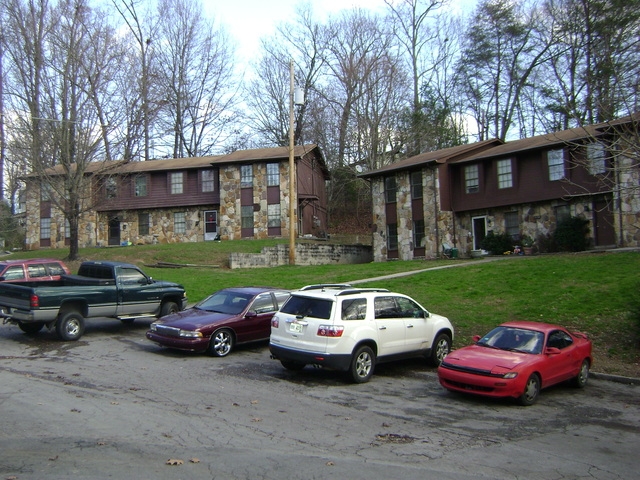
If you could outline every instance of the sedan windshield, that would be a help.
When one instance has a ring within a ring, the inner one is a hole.
[[[544,333],[520,328],[500,326],[491,331],[478,341],[477,345],[486,347],[518,352],[536,354],[541,353],[544,343]]]
[[[201,302],[197,304],[194,308],[213,312],[236,315],[241,313],[247,306],[252,298],[252,296],[232,291],[220,291],[208,297]]]

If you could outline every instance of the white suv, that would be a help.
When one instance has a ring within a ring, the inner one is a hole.
[[[286,369],[299,370],[310,364],[348,372],[352,379],[358,383],[367,382],[373,373],[375,364],[413,356],[424,356],[436,367],[450,351],[454,333],[452,325],[447,318],[429,312],[408,296],[382,289],[356,288],[349,285],[311,285],[294,292],[271,321],[270,349],[272,358],[279,360]]]

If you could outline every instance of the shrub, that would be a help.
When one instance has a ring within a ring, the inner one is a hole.
[[[514,243],[510,235],[506,233],[496,234],[491,230],[481,242],[481,248],[495,255],[502,254],[507,251],[512,251]]]
[[[588,220],[578,217],[570,217],[570,218],[559,223],[558,224],[553,236],[556,244],[561,251],[566,251],[575,252],[587,250],[588,242],[587,236],[589,232]]]
[[[535,244],[536,244],[539,253],[553,253],[559,251],[558,247],[552,234],[541,234],[537,236]]]

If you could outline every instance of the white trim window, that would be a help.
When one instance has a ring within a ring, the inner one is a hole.
[[[215,177],[213,169],[205,169],[207,170],[202,170],[201,174],[202,192],[215,192]]]
[[[186,234],[186,216],[185,212],[174,212],[174,234]]]
[[[281,227],[281,204],[267,204],[268,220],[268,227]]]
[[[564,149],[556,149],[547,151],[547,158],[549,173],[549,181],[555,181],[563,179],[565,177],[564,160]]]
[[[183,172],[174,172],[170,174],[170,188],[171,194],[183,194]]]
[[[267,186],[280,186],[280,178],[279,163],[269,163],[266,165],[267,171]]]
[[[497,163],[498,187],[500,189],[509,188],[513,187],[512,163],[511,159],[506,159],[504,160],[499,160]]]
[[[592,175],[602,174],[606,172],[606,150],[604,145],[600,142],[595,142],[587,144],[587,149],[588,171]]]
[[[240,167],[241,179],[241,188],[253,188],[253,165],[243,165]]]
[[[479,171],[478,164],[466,165],[464,170],[465,182],[465,189],[466,193],[479,193]]]

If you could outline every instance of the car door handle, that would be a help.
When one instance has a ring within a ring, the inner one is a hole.
[[[379,327],[379,330],[386,330],[387,328],[386,326],[383,326]]]
[[[407,324],[407,328],[412,328],[415,326],[413,324],[409,324],[408,326]]]

